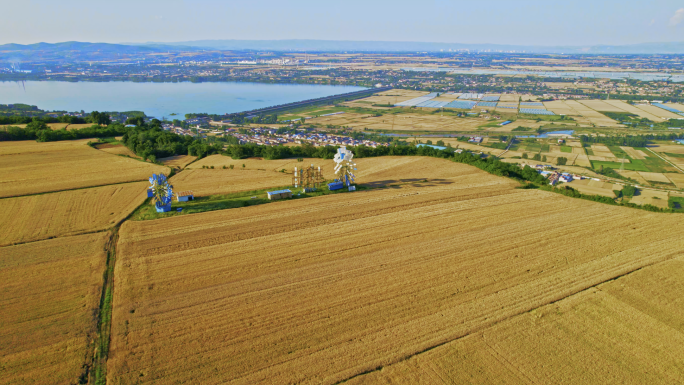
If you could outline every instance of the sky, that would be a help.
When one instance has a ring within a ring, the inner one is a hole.
[[[684,1],[666,0],[569,0],[491,0],[483,1],[411,0],[345,0],[341,1],[277,0],[236,1],[230,0],[118,0],[114,1],[96,0],[0,0],[3,21],[0,25],[0,44],[74,41],[115,43],[138,42],[177,42],[197,40],[267,40],[290,39],[441,42],[448,43],[585,46],[602,44],[619,45],[649,42],[684,42]]]

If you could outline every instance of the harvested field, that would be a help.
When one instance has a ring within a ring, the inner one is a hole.
[[[591,163],[588,156],[586,155],[584,155],[578,154],[575,160],[575,165],[583,167],[591,167]]]
[[[591,195],[597,195],[609,197],[614,198],[615,194],[612,190],[622,190],[623,186],[609,183],[591,180],[583,179],[585,180],[574,180],[567,184],[573,188],[584,194]]]
[[[0,197],[7,197],[24,195],[135,181],[145,180],[153,173],[170,173],[168,168],[124,157],[111,155],[87,146],[86,141],[72,141],[45,143],[38,143],[31,141],[0,142]]]
[[[146,200],[147,181],[122,184],[20,197],[0,199],[0,246],[57,237],[104,230],[110,228],[125,218]]]
[[[431,114],[424,114],[408,112],[396,115],[384,115],[378,117],[366,114],[347,113],[339,115],[314,118],[306,121],[309,123],[322,124],[331,124],[341,126],[348,126],[358,130],[369,129],[406,131],[473,131],[477,130],[479,126],[488,123],[487,120],[475,118],[459,118],[451,115]],[[426,111],[434,111],[434,109],[426,109]]]
[[[312,164],[316,167],[321,167],[325,178],[333,179],[334,161],[311,158],[304,158],[301,163],[294,159],[270,160],[249,159],[239,160],[247,166],[244,170],[237,164],[233,170],[222,168],[231,158],[220,155],[212,155],[197,162],[190,168],[178,174],[171,178],[172,183],[177,190],[193,190],[197,196],[220,194],[282,186],[291,184],[294,167],[307,167]],[[431,162],[427,162],[421,157],[375,157],[354,159],[358,166],[356,174],[359,183],[375,186],[393,183],[412,182],[425,179],[425,175],[444,177],[449,175],[448,170],[431,170]],[[403,169],[402,178],[397,178],[397,168]],[[214,165],[215,169],[201,169],[202,165]],[[280,169],[285,169],[286,173],[281,173]]]
[[[622,384],[635,383],[679,383],[684,381],[682,362],[684,355],[684,336],[681,325],[681,307],[669,306],[684,295],[681,286],[673,283],[684,277],[683,262],[678,258],[633,273],[619,279],[579,293],[561,301],[513,318],[500,324],[382,369],[351,380],[349,384],[376,383],[409,384],[422,383],[496,384],[551,383],[555,384],[600,383]],[[673,284],[666,286],[656,278],[661,278]]]
[[[217,169],[233,165],[235,170],[243,170],[242,165],[245,165],[244,170],[279,171],[297,160],[293,159],[264,160],[260,158],[252,158],[235,160],[228,156],[220,155],[211,155],[189,165],[186,169],[202,169],[203,166],[209,167],[213,166]],[[318,165],[325,160],[317,159],[304,158],[304,162],[296,162],[306,167],[312,163]],[[332,164],[332,160],[328,160],[329,163]],[[291,172],[292,170],[285,169]]]
[[[597,126],[616,126],[619,124],[617,122],[579,102],[572,100],[567,100],[563,102],[571,108],[576,111],[581,115],[586,118],[593,124]]]
[[[629,113],[635,114],[643,118],[646,118],[656,122],[662,121],[662,119],[655,115],[644,110],[622,101],[616,100],[606,100],[605,102]]]
[[[177,191],[181,191],[192,190],[195,196],[208,196],[218,194],[225,194],[243,191],[250,191],[258,189],[264,189],[289,185],[292,181],[292,171],[288,174],[271,171],[230,169],[226,170],[189,169],[173,176],[169,181]]]
[[[0,330],[0,384],[78,384],[86,359],[87,347],[93,336],[105,262],[104,246],[107,233],[93,234],[62,238],[0,248]]]
[[[95,146],[98,150],[106,152],[111,154],[127,156],[133,158],[142,159],[127,147],[122,144],[116,144],[104,143]]]
[[[502,94],[500,98],[500,102],[513,102],[516,104],[518,103],[520,99],[520,95],[514,94]]]
[[[656,191],[648,189],[640,189],[639,195],[634,196],[630,199],[630,203],[641,205],[648,204],[663,208],[668,208],[668,193],[664,191]]]
[[[633,159],[641,160],[646,158],[648,156],[644,151],[635,149],[631,147],[620,146],[620,150],[621,149],[629,156]]]
[[[682,116],[658,107],[647,104],[639,104],[634,106],[635,107],[646,112],[659,117],[658,121],[661,121],[665,119],[681,119]]]
[[[649,149],[659,153],[665,153],[684,154],[684,145],[674,144],[661,144],[659,145],[653,146],[649,146]]]
[[[554,101],[544,102],[544,106],[549,110],[553,112],[558,115],[580,116],[580,113],[567,104],[563,101],[557,100],[559,101]]]
[[[650,186],[650,183],[643,178],[640,174],[640,173],[636,171],[624,170],[616,170],[619,174],[625,177],[633,179],[637,181],[638,183],[643,185]]]
[[[612,158],[616,158],[614,154],[612,153],[608,147],[601,145],[591,145],[591,149],[593,150],[595,156],[599,157]]]
[[[384,96],[398,96],[410,98],[414,98],[422,96],[429,94],[429,92],[424,91],[420,91],[400,89],[393,89],[391,90],[385,91],[375,95]]]
[[[580,103],[584,105],[590,109],[598,111],[615,112],[619,112],[623,113],[627,111],[608,103],[602,100],[579,100]]]
[[[666,175],[662,173],[646,172],[638,172],[642,177],[648,181],[660,182],[661,183],[671,183],[671,182]]]
[[[176,155],[178,156],[173,156],[165,158],[160,158],[156,160],[160,162],[167,166],[181,169],[185,168],[189,164],[195,161],[197,158],[196,156],[184,155]]]
[[[671,182],[675,184],[678,188],[684,188],[684,174],[676,173],[667,173],[666,175]]]
[[[478,333],[505,319],[530,316],[527,312],[640,268],[678,255],[684,245],[675,216],[609,206],[536,190],[519,190],[512,181],[498,178],[471,167],[437,159],[409,157],[369,174],[363,182],[416,179],[408,185],[149,221],[125,222],[120,233],[115,278],[112,347],[107,372],[111,384],[136,382],[175,383],[201,379],[208,383],[334,383],[396,363],[414,354]],[[534,331],[531,324],[516,334]],[[541,367],[529,369],[543,375]],[[639,236],[625,237],[625,230]],[[615,335],[624,329],[608,329]]]

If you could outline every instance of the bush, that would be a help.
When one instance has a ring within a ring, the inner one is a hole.
[[[638,193],[638,189],[635,187],[630,185],[626,185],[622,190],[622,194],[627,197],[632,197]]]

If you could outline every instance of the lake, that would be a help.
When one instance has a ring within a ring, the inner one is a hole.
[[[24,82],[0,82],[0,104],[9,104],[20,103],[34,105],[43,110],[74,111],[144,111],[148,116],[172,118],[172,112],[182,117],[187,113],[198,113],[221,114],[243,111],[357,91],[366,88],[353,86],[274,84],[234,82],[200,83],[183,82],[173,83],[99,82],[28,81]]]

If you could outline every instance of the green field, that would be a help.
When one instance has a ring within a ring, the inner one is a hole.
[[[571,153],[572,153],[572,147],[568,146],[562,146],[560,147],[562,152]]]
[[[596,161],[591,161],[592,166],[595,170],[599,170],[602,165],[605,168],[609,168],[617,170],[621,169],[622,164],[618,162]],[[624,163],[624,170],[650,172],[651,170],[644,165],[642,161],[632,161],[632,163]]]
[[[331,191],[324,185],[316,191],[308,193],[301,193],[290,186],[273,187],[273,188],[241,192],[222,195],[214,195],[206,197],[196,197],[193,201],[183,202],[172,201],[172,211],[165,213],[158,213],[150,201],[138,208],[131,216],[131,220],[149,220],[173,216],[244,207],[271,203],[277,201],[269,201],[265,192],[287,189],[293,190],[293,197],[290,199],[300,199],[348,192],[347,188]],[[372,187],[357,185],[357,190],[360,191],[377,187]],[[392,187],[390,186],[380,186],[376,188]],[[183,209],[177,212],[178,207]]]

